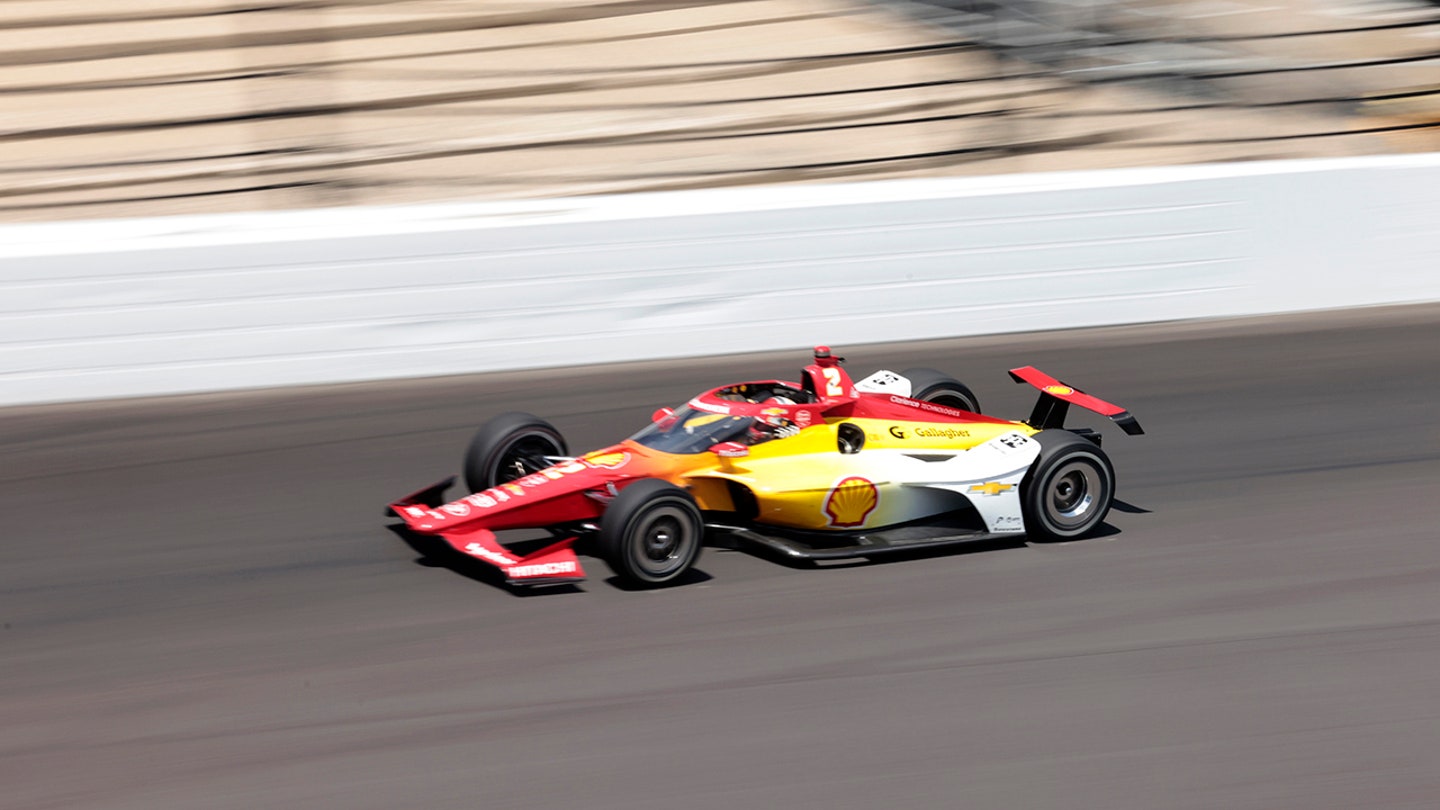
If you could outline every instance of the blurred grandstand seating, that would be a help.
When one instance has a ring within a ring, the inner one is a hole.
[[[222,0],[133,0],[121,6],[78,0],[11,0],[0,5],[0,29],[12,45],[0,54],[0,221],[606,193],[764,183],[1030,171],[1440,150],[1440,7],[1405,0],[1149,0],[998,3],[980,0],[295,0],[260,4]]]

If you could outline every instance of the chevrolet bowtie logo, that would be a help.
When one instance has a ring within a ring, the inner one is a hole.
[[[1014,485],[995,482],[985,482],[987,483],[973,485],[969,488],[969,492],[973,493],[989,495],[995,495],[1012,490]]]

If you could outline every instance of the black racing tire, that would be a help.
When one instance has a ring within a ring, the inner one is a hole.
[[[601,557],[624,584],[636,587],[654,587],[672,582],[690,570],[699,556],[704,536],[704,526],[699,508],[688,492],[668,482],[656,479],[644,479],[636,482],[622,490],[611,502],[601,520],[598,542]]]
[[[1064,430],[1045,430],[1031,437],[1041,444],[1041,452],[1021,484],[1022,509],[1027,535],[1036,540],[1064,541],[1081,537],[1093,531],[1102,523],[1111,507],[1115,491],[1115,473],[1108,456],[1093,442]]]
[[[975,413],[981,413],[978,397],[964,384],[950,376],[932,368],[913,368],[902,373],[912,385],[911,398]]]
[[[553,425],[535,416],[519,412],[507,412],[494,417],[478,429],[466,452],[464,460],[464,477],[470,492],[479,492],[552,466],[545,456],[568,456],[565,439]]]

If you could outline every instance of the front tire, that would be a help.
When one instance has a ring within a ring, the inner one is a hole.
[[[1114,499],[1115,477],[1112,464],[1105,453],[1092,442],[1064,430],[1046,430],[1032,437],[1042,444],[1041,452],[1021,486],[1022,508],[1027,534],[1038,540],[1066,540],[1081,537],[1096,529],[1107,515]]]
[[[979,414],[981,412],[978,398],[967,386],[954,378],[937,370],[928,368],[913,368],[902,373],[911,383],[911,398]]]
[[[465,481],[471,492],[479,492],[541,470],[552,465],[546,458],[568,456],[567,446],[559,431],[546,421],[526,413],[508,412],[496,416],[479,428],[467,450],[464,461]]]
[[[598,543],[601,556],[624,584],[639,587],[654,587],[672,582],[690,569],[699,557],[704,529],[700,512],[693,498],[683,489],[662,480],[646,479],[634,483],[624,489],[612,500],[601,521]]]

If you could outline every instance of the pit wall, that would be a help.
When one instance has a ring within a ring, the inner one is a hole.
[[[794,348],[829,342],[841,345],[1440,300],[1440,153],[1405,156],[721,190],[531,201],[303,211],[0,227],[0,405],[441,375]]]

